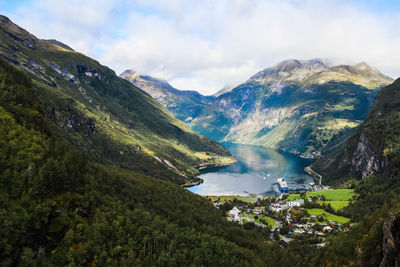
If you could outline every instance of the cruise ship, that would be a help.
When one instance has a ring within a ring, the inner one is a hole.
[[[277,179],[278,185],[279,190],[283,193],[288,193],[288,187],[287,183],[283,177],[281,178],[279,178]]]

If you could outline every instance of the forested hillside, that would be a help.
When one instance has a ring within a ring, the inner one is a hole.
[[[378,94],[374,105],[364,123],[355,131],[344,145],[330,154],[313,164],[313,168],[319,172],[324,176],[324,181],[328,182],[339,179],[342,180],[348,178],[355,177],[364,178],[370,175],[378,174],[386,178],[398,178],[400,174],[400,80],[398,79],[392,84],[382,89]]]
[[[118,165],[163,179],[168,179],[180,184],[197,181],[198,171],[193,167],[200,164],[217,163],[227,164],[233,160],[226,149],[217,143],[192,132],[183,123],[176,119],[164,108],[153,100],[150,96],[127,81],[117,76],[114,71],[56,41],[40,40],[15,24],[5,17],[0,16],[0,57],[25,71],[32,79],[32,83],[44,103],[43,110],[44,116],[50,119],[52,129],[75,147],[87,152],[90,157],[101,163]]]
[[[400,152],[399,148],[400,142],[399,128],[400,124],[400,82],[398,78],[394,83],[383,88],[378,94],[375,102],[366,120],[358,127],[345,144],[330,154],[312,164],[312,168],[322,174],[324,182],[337,185],[346,184],[354,188],[358,196],[357,201],[343,210],[343,215],[350,217],[357,223],[351,228],[350,232],[330,240],[331,245],[327,249],[322,256],[326,262],[335,262],[339,265],[347,264],[357,266],[398,266],[400,262],[400,205]]]
[[[220,265],[256,265],[261,263],[256,251],[264,249],[262,240],[266,236],[260,231],[243,231],[241,227],[225,222],[221,213],[206,200],[183,189],[177,185],[137,173],[91,162],[82,151],[78,151],[60,138],[49,126],[50,122],[43,115],[44,108],[30,79],[20,71],[0,60],[0,116],[1,120],[0,129],[0,163],[1,169],[0,186],[0,259],[2,266],[64,266],[68,264],[79,265],[117,265],[132,266],[140,263],[144,265],[174,266],[215,264]]]

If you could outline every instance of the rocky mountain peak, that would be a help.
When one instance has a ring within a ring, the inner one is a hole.
[[[121,73],[119,76],[129,81],[140,88],[144,90],[148,88],[149,87],[155,87],[159,86],[168,88],[172,88],[171,86],[166,80],[152,77],[148,75],[144,75],[134,70],[128,69]]]
[[[130,69],[128,69],[126,70],[119,75],[121,77],[139,77],[140,75],[137,71]]]
[[[361,62],[351,66],[360,73],[361,73],[367,76],[379,76],[386,77],[380,71],[375,68],[371,67],[371,66],[364,62]]]
[[[329,68],[323,60],[319,59],[304,60],[290,59],[291,60],[286,60],[279,63],[274,66],[265,69],[257,73],[249,79],[252,80],[262,80],[267,79],[267,80],[272,78],[281,80],[283,79],[287,79],[291,77],[295,80],[301,80],[317,72],[321,72]]]
[[[364,62],[359,63],[355,65],[340,65],[332,66],[325,60],[320,59],[302,60],[291,59],[283,61],[274,66],[265,69],[257,73],[248,80],[248,82],[254,82],[264,84],[268,82],[279,83],[295,83],[303,85],[314,84],[322,84],[331,81],[348,81],[369,88],[376,88],[390,83],[394,80],[389,77],[384,75]]]

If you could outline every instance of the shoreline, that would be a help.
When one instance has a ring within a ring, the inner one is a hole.
[[[200,172],[201,173],[205,172],[209,170],[224,168],[229,166],[236,162],[236,159],[232,158],[232,161],[231,161],[227,163],[205,163],[194,166],[194,168]]]
[[[204,181],[203,179],[199,178],[198,177],[199,181],[187,183],[181,186],[184,188],[188,188],[202,184]]]
[[[199,175],[207,172],[213,170],[217,169],[221,169],[229,166],[236,162],[236,159],[233,157],[229,157],[230,161],[226,163],[203,163],[192,167],[195,168],[199,173]],[[180,185],[184,188],[188,188],[202,184],[205,181],[197,176],[195,177],[196,181],[189,181],[182,185]]]

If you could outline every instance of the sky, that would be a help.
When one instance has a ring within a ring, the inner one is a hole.
[[[167,80],[176,88],[184,90],[196,90],[209,96],[225,86],[234,86],[246,81],[249,77],[261,70],[287,59],[307,59],[318,58],[327,59],[337,64],[352,64],[363,61],[378,69],[383,73],[394,78],[400,77],[400,1],[392,0],[233,0],[137,0],[133,1],[123,0],[0,0],[0,14],[4,15],[39,38],[46,39],[56,39],[95,59],[119,73],[127,69],[132,69],[138,72]]]

